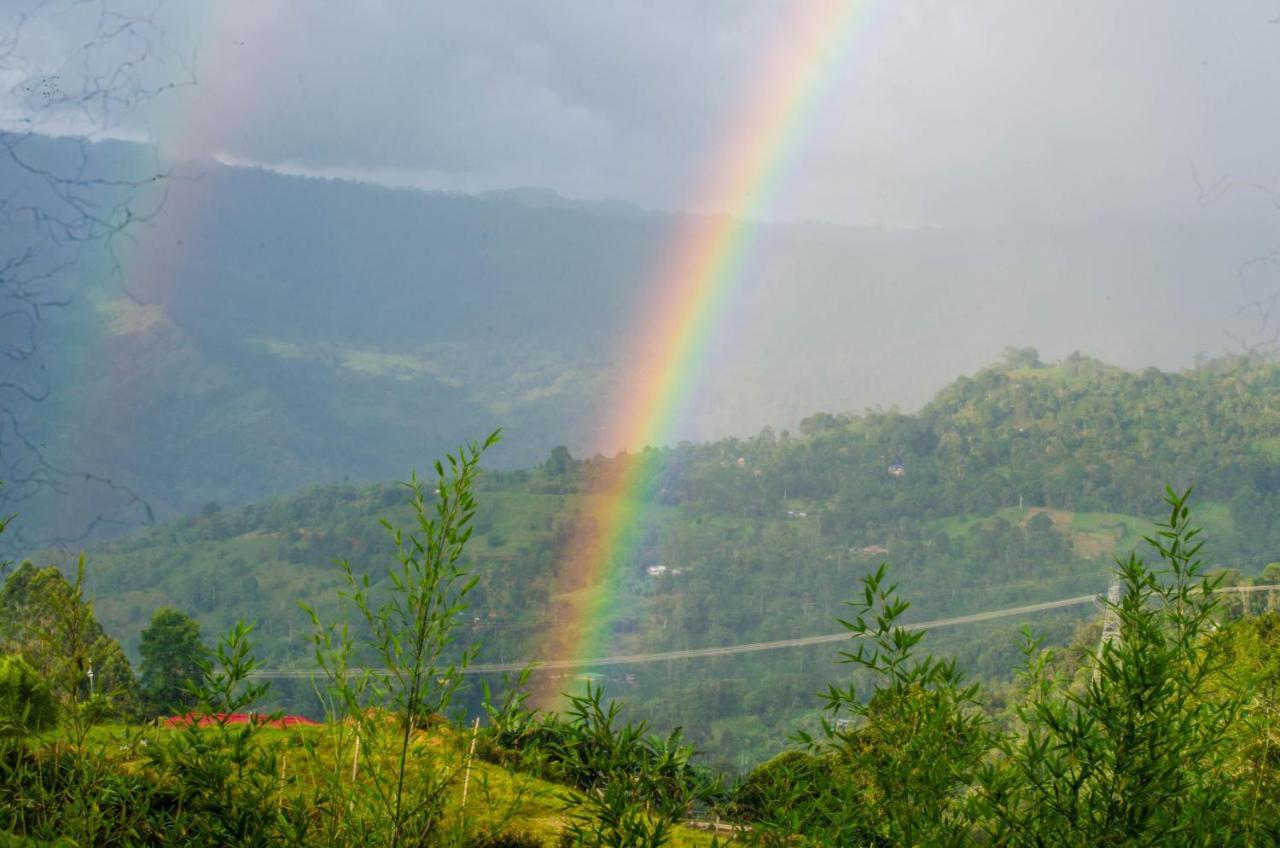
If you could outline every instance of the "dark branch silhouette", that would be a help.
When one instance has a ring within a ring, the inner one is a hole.
[[[1240,263],[1236,275],[1240,286],[1243,303],[1235,313],[1236,317],[1250,322],[1242,331],[1223,330],[1226,336],[1241,353],[1248,355],[1262,355],[1274,353],[1280,349],[1280,327],[1276,326],[1276,307],[1280,299],[1280,246]],[[1206,206],[1220,201],[1231,192],[1244,192],[1262,195],[1275,209],[1280,210],[1280,190],[1255,181],[1233,179],[1227,174],[1206,185],[1193,163],[1192,176],[1197,188],[1199,204]]]
[[[16,81],[0,93],[0,277],[0,481],[0,515],[9,515],[43,494],[63,495],[88,486],[99,491],[103,512],[85,519],[83,530],[57,537],[25,537],[18,522],[6,536],[6,547],[19,550],[84,541],[103,527],[133,525],[153,518],[145,497],[92,468],[67,468],[56,460],[46,444],[49,406],[58,388],[50,385],[41,344],[49,312],[69,306],[77,297],[76,270],[92,258],[133,301],[116,257],[117,240],[131,240],[134,229],[161,212],[167,195],[162,185],[173,176],[157,162],[139,174],[110,174],[95,163],[93,143],[110,138],[139,107],[173,88],[196,83],[191,67],[169,48],[157,19],[160,3],[125,12],[110,0],[35,0],[0,19],[0,79]],[[36,48],[33,30],[50,19],[86,34],[50,73],[47,57],[30,55]]]

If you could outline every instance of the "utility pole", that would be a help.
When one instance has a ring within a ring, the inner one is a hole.
[[[1104,610],[1103,627],[1097,655],[1100,660],[1109,645],[1119,638],[1120,632],[1120,623],[1116,608],[1122,602],[1122,589],[1118,576],[1113,576],[1107,592],[1107,601]],[[1096,682],[1100,675],[1101,669],[1100,662],[1094,668],[1093,678]]]

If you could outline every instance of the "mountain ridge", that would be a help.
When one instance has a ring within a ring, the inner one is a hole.
[[[580,454],[640,447],[604,444],[599,423],[626,388],[617,382],[624,342],[653,302],[654,271],[686,219],[534,194],[471,196],[387,188],[214,164],[196,178],[171,181],[161,213],[117,253],[120,273],[78,275],[58,291],[70,305],[50,313],[42,328],[42,379],[59,392],[22,414],[52,464],[72,471],[61,494],[46,493],[24,501],[26,551],[48,539],[80,540],[87,525],[126,527],[195,510],[204,502],[242,503],[318,481],[381,479],[501,424],[510,436],[490,461],[509,468],[530,464],[561,443]],[[1127,366],[1186,364],[1193,352],[1230,343],[1222,330],[1241,320],[1220,286],[1268,234],[1208,219],[1000,231],[922,229],[897,231],[788,223],[754,225],[735,294],[708,325],[704,357],[685,366],[695,387],[678,418],[674,440],[746,436],[768,424],[792,428],[811,409],[917,408],[951,376],[983,366],[1007,344],[1038,343],[1053,358],[1084,348]],[[94,173],[127,173],[140,149],[121,142],[104,148]]]

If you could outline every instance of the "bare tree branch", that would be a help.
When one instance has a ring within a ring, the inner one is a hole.
[[[136,227],[161,213],[166,197],[164,183],[174,176],[161,166],[153,150],[153,165],[135,174],[112,173],[95,160],[93,143],[111,137],[140,107],[172,89],[195,84],[194,71],[167,43],[157,17],[162,4],[111,0],[31,0],[0,22],[0,81],[9,87],[0,91],[0,250],[0,481],[0,515],[13,513],[39,496],[93,488],[104,511],[84,520],[85,528],[59,538],[23,536],[20,521],[6,537],[6,547],[22,550],[41,545],[79,543],[103,528],[152,520],[152,509],[143,496],[94,469],[65,467],[51,454],[41,435],[29,435],[57,387],[49,385],[41,344],[50,311],[66,307],[81,294],[74,276],[82,263],[92,258],[131,299],[117,256],[117,240],[131,240]],[[53,60],[38,54],[37,27],[56,24],[61,30],[83,34],[69,54]]]
[[[1242,304],[1235,314],[1242,319],[1256,318],[1240,331],[1224,330],[1226,336],[1240,352],[1246,355],[1261,355],[1274,353],[1280,349],[1280,327],[1276,327],[1276,308],[1280,298],[1280,245],[1270,251],[1249,259],[1239,265],[1236,275],[1241,291]],[[1231,192],[1244,192],[1260,195],[1276,209],[1280,211],[1280,190],[1255,181],[1232,179],[1228,174],[1206,184],[1193,162],[1192,177],[1198,192],[1198,202],[1205,206],[1219,202]]]

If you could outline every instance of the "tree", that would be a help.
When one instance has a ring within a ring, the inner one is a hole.
[[[544,465],[548,475],[555,477],[564,477],[573,466],[573,460],[568,449],[563,446],[554,447]]]
[[[83,594],[84,560],[81,556],[74,582],[69,581],[56,566],[38,568],[27,561],[11,574],[0,591],[0,651],[21,655],[53,688],[56,697],[66,706],[92,701],[95,715],[102,710],[128,714],[136,708],[137,683],[127,658],[118,642],[107,634],[93,614],[93,602]]]
[[[199,624],[189,616],[173,608],[162,608],[155,612],[149,625],[140,635],[139,652],[142,658],[140,669],[141,689],[147,709],[155,713],[184,711],[193,705],[193,697],[189,689],[190,684],[201,680],[202,663],[207,657],[208,651],[201,639]]]
[[[799,429],[801,433],[807,437],[812,438],[822,433],[840,426],[841,420],[827,412],[818,412],[800,421]]]
[[[1005,367],[1011,370],[1022,369],[1036,369],[1045,367],[1036,348],[1032,347],[1017,348],[1009,345],[1002,352],[1002,362]]]

